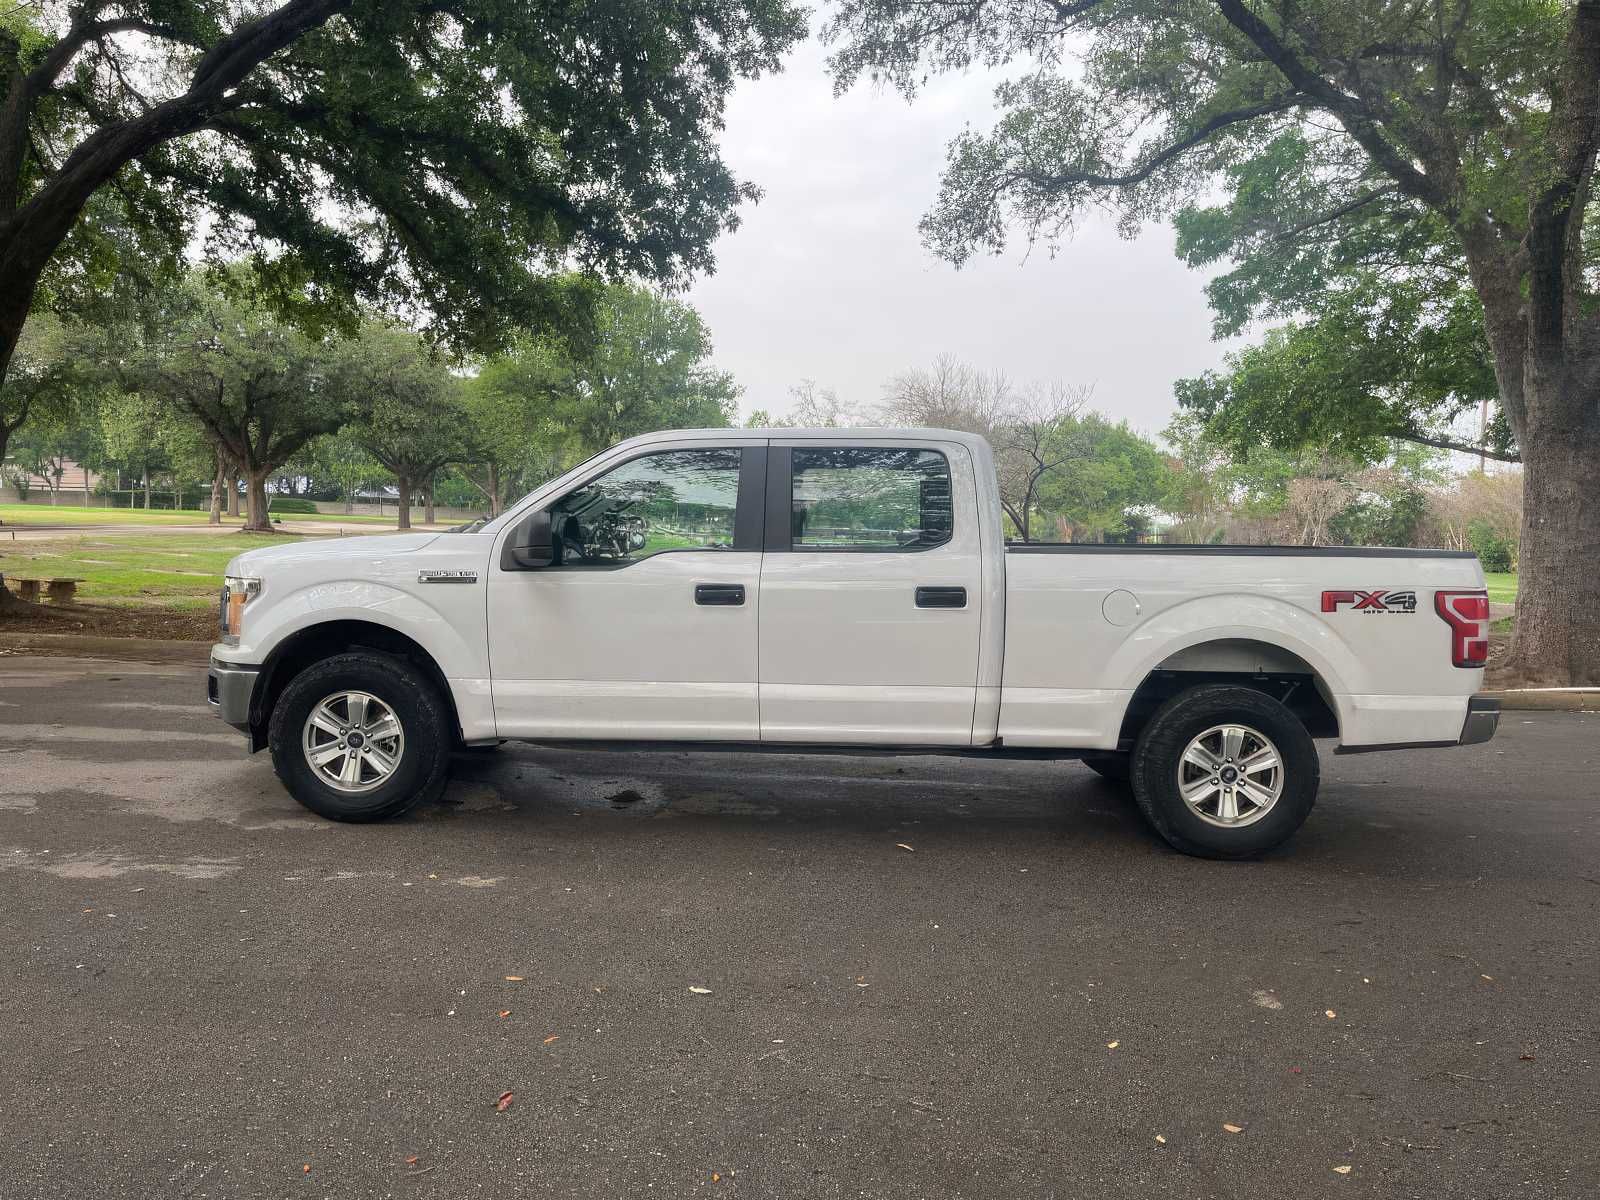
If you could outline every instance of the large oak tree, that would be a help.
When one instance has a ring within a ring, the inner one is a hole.
[[[996,5],[962,0],[844,0],[829,27],[841,84],[867,71],[912,91],[926,72],[1026,59],[1034,69],[998,89],[1001,118],[990,132],[968,131],[953,143],[938,200],[922,224],[929,245],[953,261],[1003,247],[1014,226],[1049,241],[1087,205],[1107,206],[1129,227],[1194,207],[1219,189],[1227,196],[1206,229],[1188,231],[1236,267],[1220,286],[1257,315],[1314,306],[1322,277],[1363,267],[1411,287],[1448,273],[1469,288],[1480,310],[1499,402],[1525,467],[1526,497],[1514,661],[1530,680],[1559,684],[1600,684],[1600,319],[1595,246],[1589,230],[1600,124],[1600,0],[1018,0]]]
[[[736,79],[770,69],[805,26],[791,0],[614,0],[537,4],[514,0],[82,0],[74,4],[44,0],[0,12],[0,388],[30,312],[83,304],[134,262],[178,274],[183,253],[200,232],[220,256],[248,253],[281,308],[302,317],[353,319],[358,303],[407,310],[440,337],[492,343],[503,329],[566,319],[572,292],[549,284],[555,267],[674,283],[710,265],[710,245],[754,190],[733,177],[716,150],[724,102]]]

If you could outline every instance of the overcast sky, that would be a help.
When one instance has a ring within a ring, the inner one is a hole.
[[[1173,409],[1172,382],[1219,363],[1222,348],[1212,341],[1201,276],[1176,260],[1170,227],[1150,226],[1136,241],[1123,240],[1108,221],[1091,216],[1053,259],[1041,248],[1025,261],[1022,249],[955,269],[921,247],[916,224],[935,196],[946,143],[964,126],[990,127],[992,75],[937,79],[914,103],[862,84],[836,101],[824,68],[824,49],[813,40],[790,57],[782,74],[741,85],[730,102],[723,152],[736,174],[765,188],[764,200],[743,210],[743,225],[717,244],[718,272],[691,287],[688,298],[707,319],[715,344],[715,362],[744,385],[743,410],[787,411],[789,387],[808,377],[854,403],[873,402],[892,375],[949,351],[978,367],[1003,369],[1017,380],[1058,378],[1095,384],[1093,407],[1151,433],[1159,432]]]

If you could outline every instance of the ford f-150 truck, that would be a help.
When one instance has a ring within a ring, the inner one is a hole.
[[[495,519],[456,531],[310,541],[246,552],[228,566],[208,684],[210,701],[256,750],[269,746],[277,774],[302,804],[331,819],[386,818],[441,792],[453,751],[506,741],[655,744],[1076,758],[1130,789],[1146,819],[1177,850],[1216,857],[1248,857],[1283,842],[1309,815],[1319,783],[1318,737],[1344,752],[1483,742],[1496,730],[1498,705],[1477,696],[1488,646],[1489,609],[1482,570],[1472,553],[1389,549],[1184,545],[1007,544],[991,449],[980,436],[944,430],[716,430],[655,433],[619,444],[534,492]]]

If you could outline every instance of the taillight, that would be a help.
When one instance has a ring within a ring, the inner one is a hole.
[[[1488,653],[1490,618],[1489,602],[1486,591],[1437,591],[1435,597],[1436,612],[1450,625],[1452,635],[1451,648],[1453,665],[1462,668],[1479,668],[1486,664]]]

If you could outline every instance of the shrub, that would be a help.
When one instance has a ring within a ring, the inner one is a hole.
[[[269,510],[275,514],[317,513],[319,511],[315,502],[310,499],[300,497],[274,496],[270,499]]]
[[[1484,570],[1488,572],[1510,572],[1515,570],[1518,546],[1516,540],[1498,532],[1486,521],[1473,521],[1468,528],[1468,540],[1473,550],[1477,553]]]

